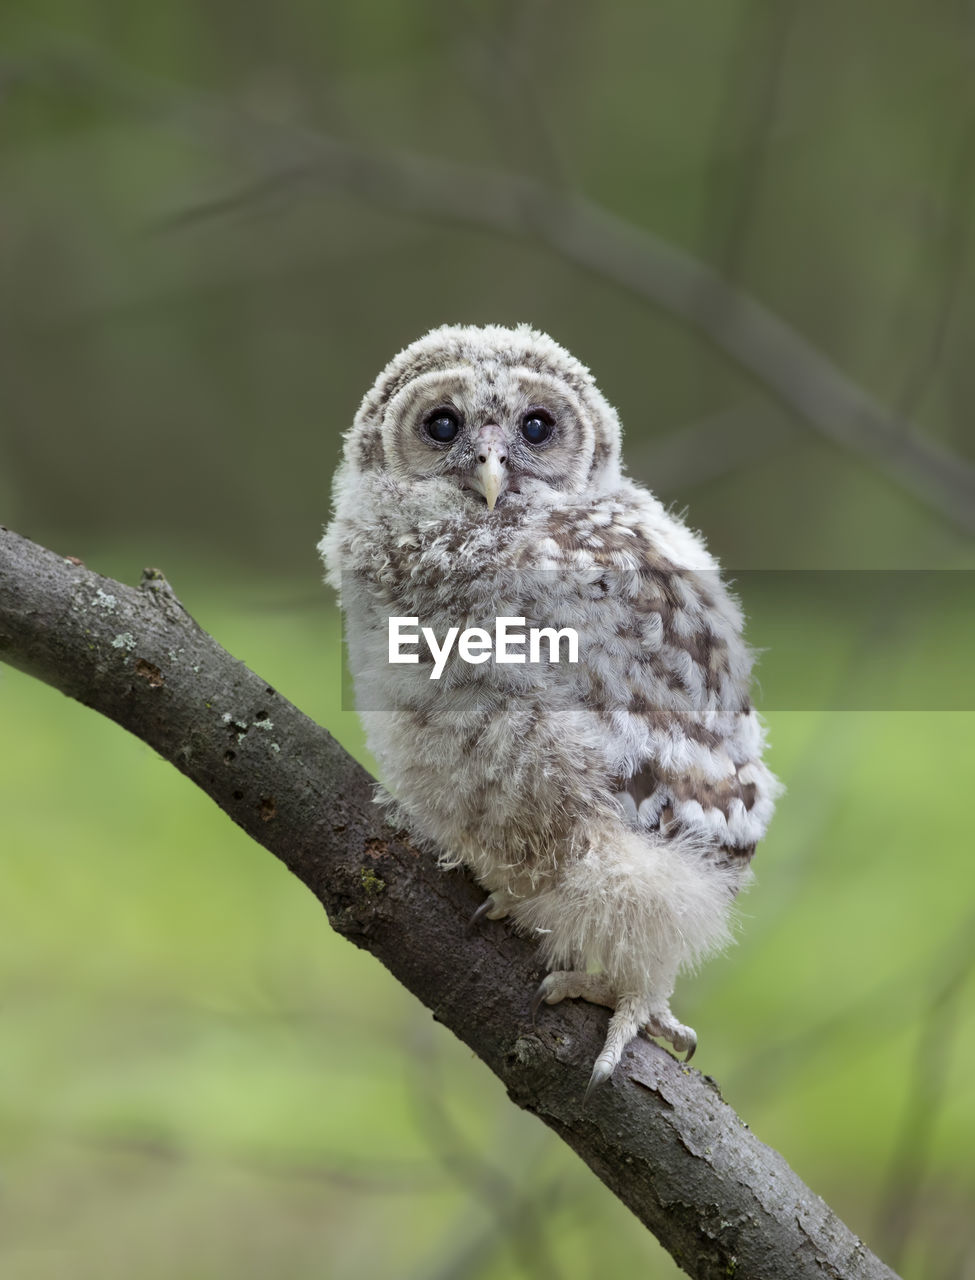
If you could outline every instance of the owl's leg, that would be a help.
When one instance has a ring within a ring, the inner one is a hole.
[[[596,1060],[586,1092],[586,1098],[593,1089],[608,1079],[619,1062],[626,1047],[642,1027],[650,1034],[666,1040],[679,1052],[685,1052],[685,1061],[689,1061],[696,1049],[697,1037],[693,1029],[679,1023],[665,1003],[659,1010],[648,1014],[648,1005],[642,996],[624,996],[619,999],[610,1022],[604,1047]]]
[[[476,910],[468,923],[468,932],[474,929],[483,919],[498,920],[505,918],[508,914],[511,907],[518,899],[503,889],[499,889],[492,892]]]
[[[668,1041],[676,1051],[685,1053],[685,1061],[689,1061],[696,1049],[697,1037],[693,1029],[678,1022],[672,1013],[667,999],[647,1000],[645,996],[618,996],[606,975],[595,975],[572,971],[557,971],[547,975],[539,987],[532,1005],[533,1021],[541,1003],[555,1004],[565,998],[583,998],[589,1002],[604,1005],[614,1010],[603,1048],[596,1060],[586,1092],[587,1097],[594,1088],[608,1079],[619,1062],[626,1047],[642,1027],[652,1035]]]
[[[609,1078],[619,1061],[626,1046],[637,1034],[644,1020],[645,1004],[637,997],[619,997],[605,974],[590,974],[574,971],[556,971],[547,975],[537,991],[532,1008],[533,1021],[540,1003],[555,1004],[565,998],[579,998],[614,1009],[604,1046],[595,1062],[586,1092],[586,1099],[594,1088]]]

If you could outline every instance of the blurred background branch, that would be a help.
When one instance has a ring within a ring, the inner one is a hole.
[[[922,436],[867,394],[811,344],[755,300],[734,287],[704,263],[581,198],[564,198],[530,179],[464,169],[419,156],[369,154],[322,142],[324,154],[306,163],[273,172],[252,187],[174,215],[167,224],[172,227],[244,210],[295,193],[307,184],[343,189],[412,214],[485,226],[496,232],[533,236],[571,260],[669,310],[705,334],[812,427],[842,446],[865,455],[884,473],[928,503],[967,533],[975,533],[975,466]]]
[[[28,83],[38,78],[55,92],[79,90],[119,96],[144,110],[163,114],[169,123],[250,152],[248,163],[264,170],[237,190],[183,207],[165,217],[158,226],[172,232],[214,219],[281,211],[289,205],[340,192],[410,216],[484,228],[496,233],[534,239],[574,263],[666,310],[704,335],[805,423],[845,449],[853,450],[968,534],[975,534],[975,464],[917,432],[906,418],[877,401],[805,337],[729,278],[741,253],[750,200],[756,195],[756,174],[746,181],[721,252],[726,262],[722,271],[575,192],[549,185],[522,174],[479,169],[430,156],[357,145],[271,120],[92,59],[76,58],[8,72],[8,84]],[[949,289],[934,329],[934,351],[923,367],[930,367],[943,341],[953,292]],[[753,114],[759,133],[772,117],[773,77]],[[780,51],[788,30],[789,6],[780,8],[771,52]],[[954,279],[965,241],[956,237],[944,280]],[[970,186],[970,143],[965,144],[959,182]],[[757,140],[745,148],[759,166],[763,147]],[[782,57],[770,56],[764,65],[778,73]],[[919,390],[903,398],[916,404]]]
[[[519,1143],[517,1169],[513,1169],[505,1143],[495,1144],[498,1155],[492,1158],[456,1122],[447,1103],[451,1093],[428,1025],[416,1030],[411,1061],[411,1090],[420,1129],[441,1166],[452,1177],[470,1189],[471,1201],[489,1220],[473,1232],[465,1222],[445,1251],[438,1241],[438,1251],[444,1255],[436,1264],[426,1260],[416,1274],[424,1280],[470,1280],[497,1265],[498,1253],[521,1274],[543,1280],[558,1280],[564,1273],[553,1253],[551,1242],[558,1211],[566,1197],[566,1177],[544,1171],[545,1143],[535,1142],[533,1151]]]
[[[886,1191],[881,1207],[878,1226],[882,1237],[891,1241],[891,1261],[895,1267],[903,1265],[911,1236],[916,1232],[922,1216],[921,1196],[929,1170],[931,1149],[940,1111],[945,1107],[950,1065],[958,1033],[965,987],[975,968],[975,914],[971,914],[959,934],[949,938],[937,958],[921,998],[922,1005],[911,1086],[904,1107],[903,1116],[892,1147]],[[965,1263],[958,1251],[941,1262],[937,1273],[945,1278],[959,1273]]]
[[[809,425],[843,447],[865,454],[877,467],[969,534],[975,534],[975,465],[917,434],[906,420],[879,404],[800,334],[712,268],[643,229],[635,227],[580,196],[561,192],[520,175],[472,170],[424,156],[359,150],[328,138],[289,138],[284,152],[308,148],[308,157],[274,168],[255,183],[226,196],[171,214],[164,225],[174,230],[199,221],[305,198],[309,189],[341,190],[412,215],[481,226],[498,233],[532,237],[579,265],[668,310],[707,336]]]

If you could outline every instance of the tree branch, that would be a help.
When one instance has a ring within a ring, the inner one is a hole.
[[[611,1081],[582,1106],[590,1066],[604,1039],[606,1012],[580,1002],[546,1011],[534,1029],[527,1010],[539,977],[531,945],[498,923],[468,935],[467,922],[483,895],[467,875],[442,871],[401,832],[387,827],[372,802],[373,781],[330,736],[223,649],[186,613],[159,572],[147,569],[137,590],[99,575],[0,527],[0,659],[58,688],[133,732],[203,789],[233,820],[276,856],[320,898],[336,931],[374,955],[497,1074],[517,1105],[535,1113],[562,1137],[655,1234],[689,1275],[710,1278],[746,1275],[752,1280],[827,1277],[837,1280],[891,1280],[893,1274],[723,1101],[715,1084],[650,1042],[634,1042]]]

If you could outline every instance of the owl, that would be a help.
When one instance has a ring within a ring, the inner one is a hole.
[[[642,1029],[691,1057],[698,1038],[670,1009],[676,977],[728,943],[735,896],[749,879],[752,854],[769,823],[779,785],[762,760],[765,733],[749,698],[751,655],[742,637],[742,614],[701,539],[622,469],[620,421],[585,367],[542,331],[524,326],[438,327],[399,353],[378,376],[349,429],[334,483],[334,513],[319,547],[329,581],[340,594],[357,704],[394,818],[436,851],[444,868],[468,866],[488,894],[475,918],[508,918],[537,944],[546,974],[531,1009],[577,997],[612,1009],[605,1044],[593,1066],[590,1088],[610,1077],[629,1041]]]

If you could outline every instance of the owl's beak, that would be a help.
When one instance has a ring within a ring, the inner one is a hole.
[[[481,428],[475,440],[475,452],[477,463],[471,479],[474,487],[484,496],[489,510],[493,510],[506,482],[507,447],[504,434],[498,424],[488,423]]]

